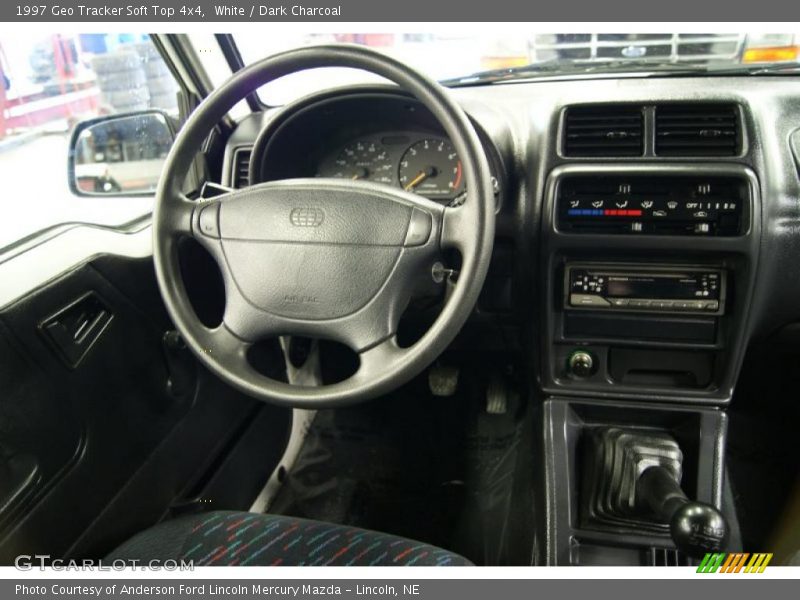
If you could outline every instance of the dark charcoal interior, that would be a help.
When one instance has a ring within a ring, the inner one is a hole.
[[[161,298],[149,249],[137,257],[122,240],[151,240],[149,221],[116,236],[120,238],[7,302],[0,311],[0,561],[10,565],[18,554],[100,558],[140,531],[177,517],[216,510],[250,510],[377,530],[446,548],[479,565],[695,565],[705,549],[774,553],[773,564],[796,562],[800,549],[798,469],[796,442],[800,348],[800,158],[797,153],[800,106],[796,77],[702,77],[593,80],[591,98],[581,81],[535,81],[451,89],[477,132],[493,179],[496,210],[494,249],[484,288],[466,324],[446,351],[409,383],[368,403],[318,411],[305,431],[292,428],[303,416],[289,407],[259,402],[225,384],[202,365],[176,332]],[[419,102],[394,87],[355,86],[314,95],[284,108],[260,107],[238,123],[223,123],[205,149],[210,179],[234,189],[293,177],[335,176],[337,157],[348,144],[381,143],[396,164],[414,143],[447,143],[445,132]],[[322,384],[344,381],[358,369],[358,358],[344,344],[298,337],[261,339],[248,356],[256,371],[275,380],[289,381],[316,359]],[[216,263],[203,248],[187,240],[180,249],[181,271],[196,317],[210,328],[222,320],[226,293]],[[400,346],[412,347],[441,312],[457,276],[436,280],[425,273],[414,289],[397,334]],[[676,123],[728,131],[716,145],[703,136],[678,140],[665,133]],[[96,325],[79,344],[64,332],[87,313]],[[688,506],[699,509],[707,537],[692,535],[682,513]],[[467,195],[430,192],[443,207],[471,201]],[[55,236],[33,246],[50,262],[57,256]],[[585,131],[615,132],[633,126],[636,135],[586,138]],[[0,274],[31,251],[24,249],[0,262]],[[441,256],[444,269],[460,269],[459,255]],[[643,482],[641,456],[656,455]],[[386,184],[400,187],[402,173],[394,169]],[[620,472],[604,467],[618,459]]]

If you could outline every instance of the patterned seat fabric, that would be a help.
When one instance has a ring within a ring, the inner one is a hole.
[[[178,518],[158,525],[139,534],[114,551],[106,560],[136,560],[144,562],[156,559],[163,560],[170,559],[192,561],[195,566],[221,565],[300,566],[330,565],[335,566],[426,566],[471,565],[463,557],[433,546],[399,537],[367,530],[284,516],[224,511],[219,511]]]

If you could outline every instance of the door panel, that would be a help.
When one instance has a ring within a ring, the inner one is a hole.
[[[151,260],[104,257],[78,267],[0,311],[0,472],[5,480],[23,483],[0,485],[0,564],[10,564],[18,554],[48,554],[52,556],[100,556],[127,537],[169,515],[169,507],[211,475],[235,450],[252,422],[262,423],[262,460],[246,474],[245,486],[266,479],[280,456],[290,421],[290,411],[264,405],[238,394],[207,373],[187,354],[194,391],[176,399],[168,390],[169,371],[161,340],[170,325],[158,295]],[[88,294],[98,298],[110,317],[82,358],[73,365],[42,330],[41,324]],[[242,508],[217,504],[213,508]],[[4,497],[15,499],[5,507]]]
[[[69,465],[74,463],[78,458],[83,438],[80,422],[70,409],[63,390],[60,391],[12,336],[4,324],[0,323],[0,391],[0,468],[3,483],[0,492],[0,531],[5,531],[25,506],[33,502],[44,493]]]

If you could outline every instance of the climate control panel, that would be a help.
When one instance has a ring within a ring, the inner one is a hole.
[[[749,197],[746,183],[737,178],[705,178],[688,176],[670,177],[629,177],[615,175],[611,176],[576,176],[564,178],[560,183],[557,195],[556,216],[559,230],[572,233],[651,234],[658,235],[736,236],[742,233],[744,210]]]

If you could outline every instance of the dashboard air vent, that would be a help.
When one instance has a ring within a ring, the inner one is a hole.
[[[249,165],[252,151],[251,148],[241,148],[236,150],[234,154],[232,179],[233,187],[238,188],[248,187],[249,183]]]
[[[740,148],[740,139],[738,111],[735,105],[703,104],[669,105],[656,107],[655,126],[655,150],[657,155],[666,156],[736,156]]]
[[[643,112],[640,106],[590,106],[572,107],[567,110],[565,117],[563,151],[566,156],[581,157],[604,157],[641,156],[643,152]]]

